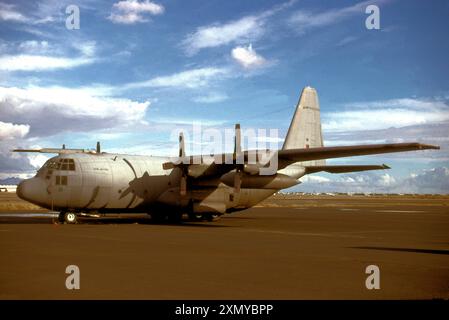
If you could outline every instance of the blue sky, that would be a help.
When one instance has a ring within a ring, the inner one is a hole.
[[[93,147],[101,139],[104,150],[140,154],[167,154],[176,149],[171,130],[182,128],[188,133],[194,120],[207,128],[226,129],[239,121],[244,128],[278,128],[281,144],[302,88],[307,85],[315,87],[319,94],[325,145],[343,145],[390,142],[417,141],[441,145],[442,150],[333,160],[329,163],[389,164],[393,170],[358,174],[334,175],[316,174],[306,178],[296,190],[313,191],[354,191],[447,193],[449,189],[449,61],[448,20],[449,5],[447,1],[279,1],[176,1],[172,0],[136,1],[0,1],[0,178],[29,175],[45,160],[44,156],[11,154],[9,150],[16,147],[60,146],[63,142],[70,147]],[[365,7],[375,3],[380,9],[380,30],[367,30]],[[74,4],[80,9],[80,29],[66,29],[66,7]]]

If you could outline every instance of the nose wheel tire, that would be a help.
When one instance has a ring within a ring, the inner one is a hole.
[[[58,219],[60,223],[75,224],[77,223],[77,216],[75,213],[71,212],[61,212],[59,215]]]

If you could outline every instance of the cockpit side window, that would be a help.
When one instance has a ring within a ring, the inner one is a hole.
[[[73,159],[69,159],[69,164],[68,162],[69,166],[69,170],[71,171],[75,171],[75,164]]]

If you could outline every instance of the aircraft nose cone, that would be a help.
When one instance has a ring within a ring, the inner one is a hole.
[[[42,182],[39,178],[30,178],[32,179],[27,179],[20,182],[17,188],[16,192],[19,198],[33,203],[36,201],[42,201],[42,191],[43,187]]]
[[[25,180],[21,182],[20,182],[18,186],[17,185],[16,193],[19,198],[26,200],[24,196],[24,192],[25,186],[26,181]]]
[[[45,181],[38,177],[33,178],[24,180],[17,186],[16,193],[18,197],[31,203],[35,204],[39,206],[44,206],[49,203],[49,198],[48,194],[46,190],[46,185]]]

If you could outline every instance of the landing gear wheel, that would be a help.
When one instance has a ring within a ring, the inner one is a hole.
[[[188,216],[190,221],[197,222],[202,221],[203,219],[203,215],[201,214],[189,213]]]
[[[205,214],[204,217],[207,220],[205,221],[213,222],[211,221],[216,221],[220,219],[220,216],[216,214]]]
[[[77,217],[75,213],[71,212],[67,212],[66,214],[65,212],[64,219],[67,224],[76,224],[77,222]]]

